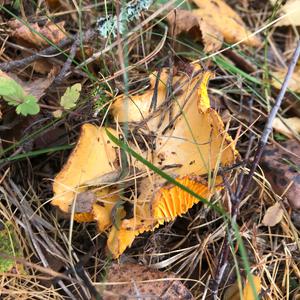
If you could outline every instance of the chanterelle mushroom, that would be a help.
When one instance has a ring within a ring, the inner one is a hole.
[[[158,81],[153,74],[151,80],[151,88],[143,94],[132,97],[126,111],[121,111],[126,97],[119,96],[113,106],[112,112],[116,122],[130,121],[130,128],[143,124],[140,136],[145,143],[150,135],[154,146],[140,147],[135,139],[135,147],[130,144],[131,148],[139,149],[139,153],[151,163],[203,198],[209,199],[214,192],[222,188],[222,181],[216,172],[220,166],[224,167],[234,163],[238,154],[233,141],[224,128],[223,122],[217,112],[211,108],[207,92],[207,83],[212,73],[196,69],[192,77],[185,74],[176,74],[170,75],[167,69],[162,69]],[[152,231],[161,224],[172,220],[188,211],[199,200],[180,188],[169,183],[157,174],[154,174],[138,160],[131,158],[131,166],[135,171],[137,167],[141,174],[148,174],[139,180],[138,191],[134,196],[133,217],[125,219],[125,211],[121,211],[121,217],[118,223],[112,225],[111,218],[112,211],[118,200],[114,195],[101,204],[94,199],[97,195],[95,187],[99,186],[99,178],[115,173],[119,149],[108,138],[104,130],[95,126],[86,124],[83,128],[78,144],[69,159],[67,164],[55,179],[53,190],[55,195],[52,204],[59,206],[64,212],[69,212],[74,200],[79,196],[90,197],[93,201],[85,215],[74,215],[75,219],[81,217],[97,220],[100,232],[112,226],[108,236],[107,248],[116,259],[132,244],[136,236],[146,231]],[[177,92],[170,96],[167,86]],[[108,129],[115,135],[115,131]],[[162,107],[160,111],[156,108]]]
[[[84,185],[89,181],[115,170],[118,157],[116,148],[106,135],[104,128],[100,128],[91,124],[83,124],[79,140],[76,146],[65,165],[58,175],[55,177],[53,187],[54,196],[51,204],[57,206],[65,213],[70,213],[73,201],[79,193],[86,191],[89,187]]]

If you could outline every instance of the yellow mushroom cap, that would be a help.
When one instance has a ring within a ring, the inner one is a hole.
[[[105,231],[108,227],[112,225],[112,212],[115,206],[119,200],[119,196],[113,188],[104,188],[99,190],[89,190],[88,193],[94,195],[94,199],[90,205],[90,211],[86,212],[77,212],[75,211],[74,216],[74,220],[79,223],[90,222],[96,221],[97,223],[99,232]],[[121,213],[121,217],[124,218],[126,214],[122,207]],[[89,202],[89,200],[84,198],[80,200],[84,202]],[[78,200],[75,196],[74,202]]]
[[[109,192],[107,192],[108,196],[107,195],[105,196],[106,189],[97,192],[97,197],[98,201],[93,205],[93,209],[92,213],[95,221],[97,221],[98,228],[99,232],[101,232],[105,231],[108,227],[112,225],[112,212],[115,206],[120,199],[119,195],[117,194],[111,194],[111,196],[109,196]],[[124,218],[126,214],[125,210],[123,208],[119,208],[121,209],[121,218]]]
[[[171,176],[175,177],[182,184],[203,198],[208,199],[217,190],[221,189],[219,183],[223,181],[218,176],[216,180],[217,185],[210,189],[207,182],[198,180],[193,175],[200,175],[209,174],[220,166],[232,165],[238,155],[233,141],[224,128],[223,122],[216,111],[210,107],[210,103],[207,92],[207,85],[211,72],[201,72],[190,80],[188,76],[174,77],[173,82],[187,82],[182,87],[182,92],[177,95],[172,107],[173,117],[178,115],[172,126],[164,132],[163,130],[169,123],[169,119],[165,118],[161,124],[161,128],[156,132],[157,136],[155,141],[156,147],[151,153],[150,160],[155,166],[162,168]],[[149,217],[150,223],[143,223],[136,213],[134,219],[123,220],[119,229],[113,227],[108,238],[108,249],[116,259],[125,249],[131,245],[137,235],[145,231],[154,230],[158,225],[175,219],[185,213],[199,200],[180,188],[169,184],[163,186],[165,180],[154,174],[143,179],[139,187],[140,194],[137,200],[137,204],[152,203]],[[134,112],[128,105],[129,121],[141,120],[141,118],[135,119],[138,110],[146,112],[144,107],[149,107],[153,96],[153,89],[149,93],[145,93],[143,99],[135,97],[136,102]],[[156,124],[148,122],[148,127],[153,130],[152,125]],[[146,215],[149,207],[145,206]],[[136,222],[136,226],[132,226],[132,222]],[[158,94],[163,92],[158,89]]]
[[[181,216],[187,212],[194,204],[199,202],[199,200],[186,191],[177,186],[171,185],[167,185],[166,187],[162,187],[156,194],[154,199],[152,202],[152,217],[156,220],[161,224],[174,220],[177,216]],[[207,182],[198,182],[189,178],[189,176],[184,177],[176,179],[177,182],[183,185],[203,198],[209,200],[210,196],[217,190],[221,190],[221,186],[217,186],[213,189],[209,189]]]
[[[143,233],[147,231],[152,231],[160,225],[150,216],[150,209],[149,205],[145,205],[137,207],[136,212],[134,217],[130,219],[126,219],[122,220],[119,229],[113,226],[108,236],[107,247],[113,258],[118,258],[127,248],[131,246],[136,236]]]
[[[88,213],[75,213],[74,216],[74,220],[79,223],[92,222],[94,221],[94,215],[92,213],[86,212]]]
[[[183,177],[190,174],[195,174],[200,175],[207,174],[221,166],[226,166],[234,163],[238,155],[233,140],[224,128],[224,124],[216,111],[209,107],[209,99],[207,93],[207,84],[210,74],[204,73],[193,79],[189,84],[185,92],[177,98],[174,109],[178,106],[182,108],[182,112],[174,122],[173,126],[166,131],[159,134],[156,140],[156,148],[154,152],[154,156],[153,163],[161,168],[172,165],[178,165],[178,167],[171,169],[172,175]]]
[[[121,219],[126,216],[124,209],[118,212],[120,224],[112,225],[112,214],[119,198],[115,195],[105,197],[102,193],[99,203],[95,186],[103,185],[99,179],[115,173],[118,162],[118,148],[108,138],[104,129],[86,123],[82,128],[78,143],[61,172],[55,178],[53,187],[54,195],[52,203],[68,213],[78,194],[93,191],[97,197],[89,207],[90,211],[75,210],[74,219],[78,221],[97,221],[100,233],[112,226],[108,236],[107,247],[114,258],[119,257],[133,242],[136,236],[146,231],[152,231],[161,224],[172,220],[185,213],[200,200],[176,186],[167,183],[158,174],[152,174],[140,161],[130,158],[130,166],[137,169],[140,173],[150,175],[142,179],[139,188],[139,193],[135,203],[134,217],[130,219]],[[221,189],[220,183],[221,179],[217,177],[215,188],[210,188],[206,182],[201,180],[197,176],[208,174],[211,178],[212,171],[221,166],[226,166],[233,163],[238,155],[233,141],[224,128],[223,122],[217,112],[211,108],[207,92],[207,85],[211,73],[197,70],[197,75],[191,78],[186,75],[173,76],[173,88],[185,81],[172,102],[172,126],[168,126],[170,123],[169,112],[162,114],[162,121],[159,114],[150,119],[143,130],[155,131],[155,148],[146,150],[136,144],[129,147],[138,149],[140,154],[154,165],[162,169],[179,182],[203,198],[208,199],[217,190]],[[122,122],[127,121],[138,122],[151,115],[149,109],[154,96],[155,74],[151,78],[151,88],[142,95],[135,95],[128,103],[128,113],[123,109],[125,96],[120,96],[115,102],[112,109],[116,121]],[[164,102],[166,98],[166,85],[168,81],[168,70],[163,69],[158,86],[157,101],[158,105]],[[107,189],[103,189],[104,193],[109,193]],[[118,134],[110,129],[113,134]]]
[[[158,80],[157,93],[156,102],[156,106],[160,106],[165,99],[166,95],[166,91],[168,76],[168,69],[163,69],[160,74],[158,79],[158,73],[156,72],[149,76],[150,82],[150,88],[143,93],[134,95],[129,98],[125,95],[122,95],[116,98],[116,99],[111,107],[112,116],[113,115],[117,122],[138,122],[143,120],[149,116],[152,112],[151,108],[151,104],[154,92],[156,81]],[[157,114],[148,124],[151,130],[155,130],[155,126],[159,121],[160,117]]]
[[[89,124],[84,124],[82,127],[80,136],[77,144],[64,167],[54,179],[53,188],[54,195],[51,204],[59,207],[63,212],[70,213],[70,208],[78,190],[83,184],[91,180],[113,171],[115,168],[114,164],[117,160],[116,148],[106,135],[105,129]],[[112,134],[117,134],[111,129]]]

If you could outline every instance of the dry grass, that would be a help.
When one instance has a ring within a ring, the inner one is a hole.
[[[0,196],[0,217],[3,223],[11,223],[18,241],[22,255],[16,258],[16,265],[10,273],[2,274],[0,282],[0,299],[87,299],[98,296],[94,286],[101,286],[110,263],[105,254],[105,234],[98,235],[95,224],[74,224],[50,206],[49,201],[52,195],[51,179],[60,170],[70,151],[51,152],[52,147],[75,143],[79,133],[80,126],[87,122],[102,124],[109,121],[107,108],[116,93],[127,91],[132,94],[142,90],[148,82],[147,75],[159,66],[170,65],[166,57],[171,53],[176,64],[185,65],[188,57],[204,57],[195,42],[185,46],[190,51],[186,57],[177,55],[174,43],[167,35],[167,31],[158,25],[165,16],[163,7],[160,11],[149,11],[144,14],[143,21],[135,27],[123,38],[102,46],[97,40],[90,45],[96,50],[92,58],[80,62],[78,69],[86,62],[92,62],[91,68],[98,76],[98,80],[86,73],[87,88],[78,107],[62,119],[53,121],[50,110],[44,112],[41,118],[30,120],[38,126],[21,123],[27,130],[20,129],[19,139],[1,159]],[[247,272],[237,246],[237,237],[231,234],[231,228],[217,212],[200,204],[195,206],[185,215],[151,233],[142,234],[119,260],[138,262],[161,269],[175,272],[190,289],[197,299],[207,299],[210,294],[211,280],[215,277],[222,247],[228,237],[230,255],[225,273],[220,282],[218,296],[222,299],[226,288],[236,282],[238,276],[245,278]],[[250,264],[251,271],[261,277],[263,289],[261,294],[263,299],[299,299],[300,253],[299,230],[291,218],[293,211],[282,204],[284,215],[281,222],[274,227],[262,226],[262,219],[268,207],[277,202],[283,203],[284,197],[275,194],[265,177],[263,171],[259,168],[247,194],[240,203],[237,222]],[[236,141],[242,160],[253,155],[271,106],[277,93],[266,81],[259,84],[250,81],[239,71],[244,71],[240,65],[237,69],[228,68],[226,53],[217,53],[202,61],[206,67],[216,69],[216,78],[211,81],[209,91],[212,102],[228,125],[228,131]],[[268,78],[270,71],[288,64],[297,36],[292,28],[279,29],[273,26],[267,26],[273,11],[270,5],[253,5],[248,8],[242,6],[245,1],[231,0],[253,31],[263,29],[265,45],[262,49],[244,49],[239,53],[245,62],[253,66],[251,76],[255,79]],[[42,5],[40,14],[35,19],[42,22],[45,18],[66,18],[68,30],[78,31],[79,20],[70,2],[70,10],[53,13],[47,12]],[[101,4],[94,5],[84,0],[81,9],[85,31],[93,23],[99,11],[103,11]],[[0,30],[0,60],[5,61],[15,57],[13,44],[7,44],[8,32]],[[49,152],[29,159],[26,154],[39,144],[45,147],[40,138],[43,134],[50,141],[52,133],[55,139],[50,143]],[[239,166],[232,171],[230,186],[233,191],[240,188],[240,175],[249,173],[248,166]],[[216,194],[212,201],[223,204],[226,209],[231,207],[231,195],[229,189]],[[118,55],[118,43],[128,38],[128,66]],[[45,105],[56,107],[57,94],[49,91],[43,101]],[[16,71],[21,78],[29,79],[33,75],[29,67]],[[92,97],[92,91],[99,83],[104,93]],[[287,97],[288,106],[299,99],[290,93]],[[77,76],[65,82],[61,89],[75,81]],[[129,79],[125,86],[122,75],[126,72]],[[8,18],[0,13],[0,24]],[[280,113],[289,113],[288,108],[283,107]],[[273,136],[269,143],[278,144]],[[18,159],[8,160],[18,154]]]

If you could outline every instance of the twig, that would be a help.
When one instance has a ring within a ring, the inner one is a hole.
[[[53,85],[60,85],[64,79],[65,76],[71,67],[72,62],[76,54],[77,47],[80,45],[80,38],[77,38],[73,44],[72,44],[69,55],[58,75],[55,80],[54,79]]]
[[[51,46],[39,52],[27,57],[22,59],[4,63],[0,63],[0,69],[5,72],[11,71],[16,69],[20,69],[23,68],[37,60],[41,59],[44,56],[51,55],[57,52],[58,52],[58,48],[63,48],[71,44],[73,40],[74,39],[67,38],[65,39],[64,39],[55,46]]]
[[[246,193],[252,181],[252,178],[256,169],[258,165],[264,149],[267,143],[269,136],[272,131],[272,125],[278,111],[281,105],[288,86],[289,81],[292,75],[300,55],[300,40],[299,40],[291,61],[289,65],[288,70],[283,83],[280,91],[277,97],[274,105],[271,111],[266,124],[263,132],[256,152],[255,157],[248,176],[246,181],[239,195],[237,195],[238,199],[242,199]]]
[[[70,69],[74,58],[75,57],[77,48],[80,46],[81,42],[86,42],[90,40],[94,37],[96,31],[92,30],[87,30],[84,34],[84,36],[77,34],[77,35],[74,42],[71,47],[69,55],[62,68],[60,72],[53,83],[53,85],[60,85],[66,77],[67,77],[72,73],[67,71],[71,70]]]
[[[226,236],[221,250],[220,257],[218,264],[217,269],[215,273],[215,277],[212,281],[211,290],[211,298],[214,300],[215,300],[219,299],[217,293],[218,295],[219,286],[221,281],[223,277],[228,264],[229,250],[230,249],[228,243],[228,236]]]
[[[5,72],[11,71],[16,69],[20,69],[25,67],[37,60],[41,59],[45,56],[62,53],[65,51],[62,49],[68,46],[74,42],[73,46],[79,40],[78,44],[81,41],[85,42],[89,40],[95,35],[95,31],[91,30],[89,30],[85,33],[84,34],[83,39],[80,38],[80,34],[76,34],[76,35],[70,38],[66,38],[64,39],[56,45],[55,46],[51,46],[39,52],[27,57],[22,59],[4,63],[0,63],[0,69]],[[69,63],[69,57],[68,60],[66,61],[67,65],[65,68],[69,68],[65,71],[64,69],[65,74],[68,70],[70,67],[71,63]],[[70,54],[71,60],[70,58],[70,62],[74,59],[75,53],[72,59],[71,55],[73,54]]]
[[[288,86],[288,82],[292,75],[300,54],[300,40],[299,40],[291,61],[286,75],[280,91],[277,97],[274,105],[271,111],[266,124],[263,132],[256,152],[255,157],[248,176],[244,185],[241,190],[241,183],[243,176],[240,177],[238,188],[236,193],[233,192],[228,181],[226,177],[222,174],[224,184],[230,195],[232,203],[231,216],[233,221],[235,222],[237,217],[238,208],[240,201],[244,196],[248,189],[259,162],[264,149],[267,143],[269,136],[272,131],[272,124],[281,105]],[[212,299],[215,300],[217,299],[217,294],[220,283],[222,279],[228,263],[229,247],[228,242],[231,237],[234,233],[231,227],[222,247],[221,254],[216,272],[215,278],[212,282]],[[247,152],[246,163],[249,159],[250,150],[253,142],[253,137],[252,137]]]
[[[219,286],[223,278],[226,269],[228,265],[229,249],[229,242],[234,234],[234,231],[230,227],[229,231],[225,237],[224,242],[222,246],[221,252],[214,278],[212,281],[211,286],[211,300],[215,300],[219,299],[218,294]],[[237,211],[235,203],[237,203],[237,200],[236,195],[233,191],[224,173],[221,173],[225,187],[229,194],[232,202],[231,215],[233,220],[235,220],[236,219]]]

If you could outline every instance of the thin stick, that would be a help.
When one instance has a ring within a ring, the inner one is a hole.
[[[24,68],[35,61],[56,53],[59,54],[65,52],[62,49],[68,46],[79,39],[79,34],[78,34],[71,38],[66,38],[61,41],[55,46],[51,46],[39,52],[32,55],[19,60],[16,60],[4,63],[0,63],[0,69],[4,72],[12,71],[12,70]],[[87,41],[91,39],[94,35],[96,31],[90,30],[89,30],[84,34],[83,41]]]
[[[281,105],[288,86],[289,81],[292,75],[300,55],[300,40],[299,40],[291,61],[289,65],[288,70],[283,83],[280,91],[277,97],[274,105],[271,111],[266,124],[263,132],[256,152],[255,157],[248,176],[243,188],[238,196],[239,199],[242,199],[246,193],[252,181],[252,178],[256,169],[258,165],[264,149],[267,143],[269,136],[272,131],[272,125],[275,118]]]
[[[77,38],[73,44],[72,44],[69,55],[62,68],[60,72],[56,78],[54,82],[55,85],[59,85],[63,82],[65,74],[70,70],[72,62],[76,54],[77,49],[80,45],[81,40],[78,36]]]
[[[259,145],[256,152],[255,157],[244,187],[240,191],[241,182],[244,177],[240,177],[237,192],[233,193],[230,185],[223,173],[222,175],[224,184],[230,195],[231,200],[232,204],[231,215],[233,221],[235,221],[237,217],[239,204],[241,199],[242,199],[247,191],[252,180],[253,175],[257,167],[264,149],[267,143],[269,135],[272,131],[272,124],[281,105],[284,96],[287,89],[289,80],[292,75],[300,54],[300,41],[299,41],[291,62],[290,63],[286,76],[280,91],[276,99],[275,104],[271,111],[266,124],[260,140]],[[218,299],[218,291],[220,283],[224,275],[224,273],[228,264],[229,251],[229,247],[228,242],[234,234],[232,227],[225,238],[224,243],[221,250],[221,257],[220,257],[214,280],[212,280],[211,290],[212,292],[212,299],[214,300]],[[250,144],[247,153],[246,161],[248,161],[250,152],[250,148],[253,141],[253,137],[251,137]]]
[[[67,38],[65,39],[64,39],[55,46],[51,46],[39,52],[32,55],[19,60],[16,60],[4,63],[0,63],[0,69],[4,72],[12,71],[12,70],[24,68],[35,61],[43,58],[43,56],[51,55],[57,52],[58,52],[58,48],[63,48],[71,44],[73,40],[74,39]]]

